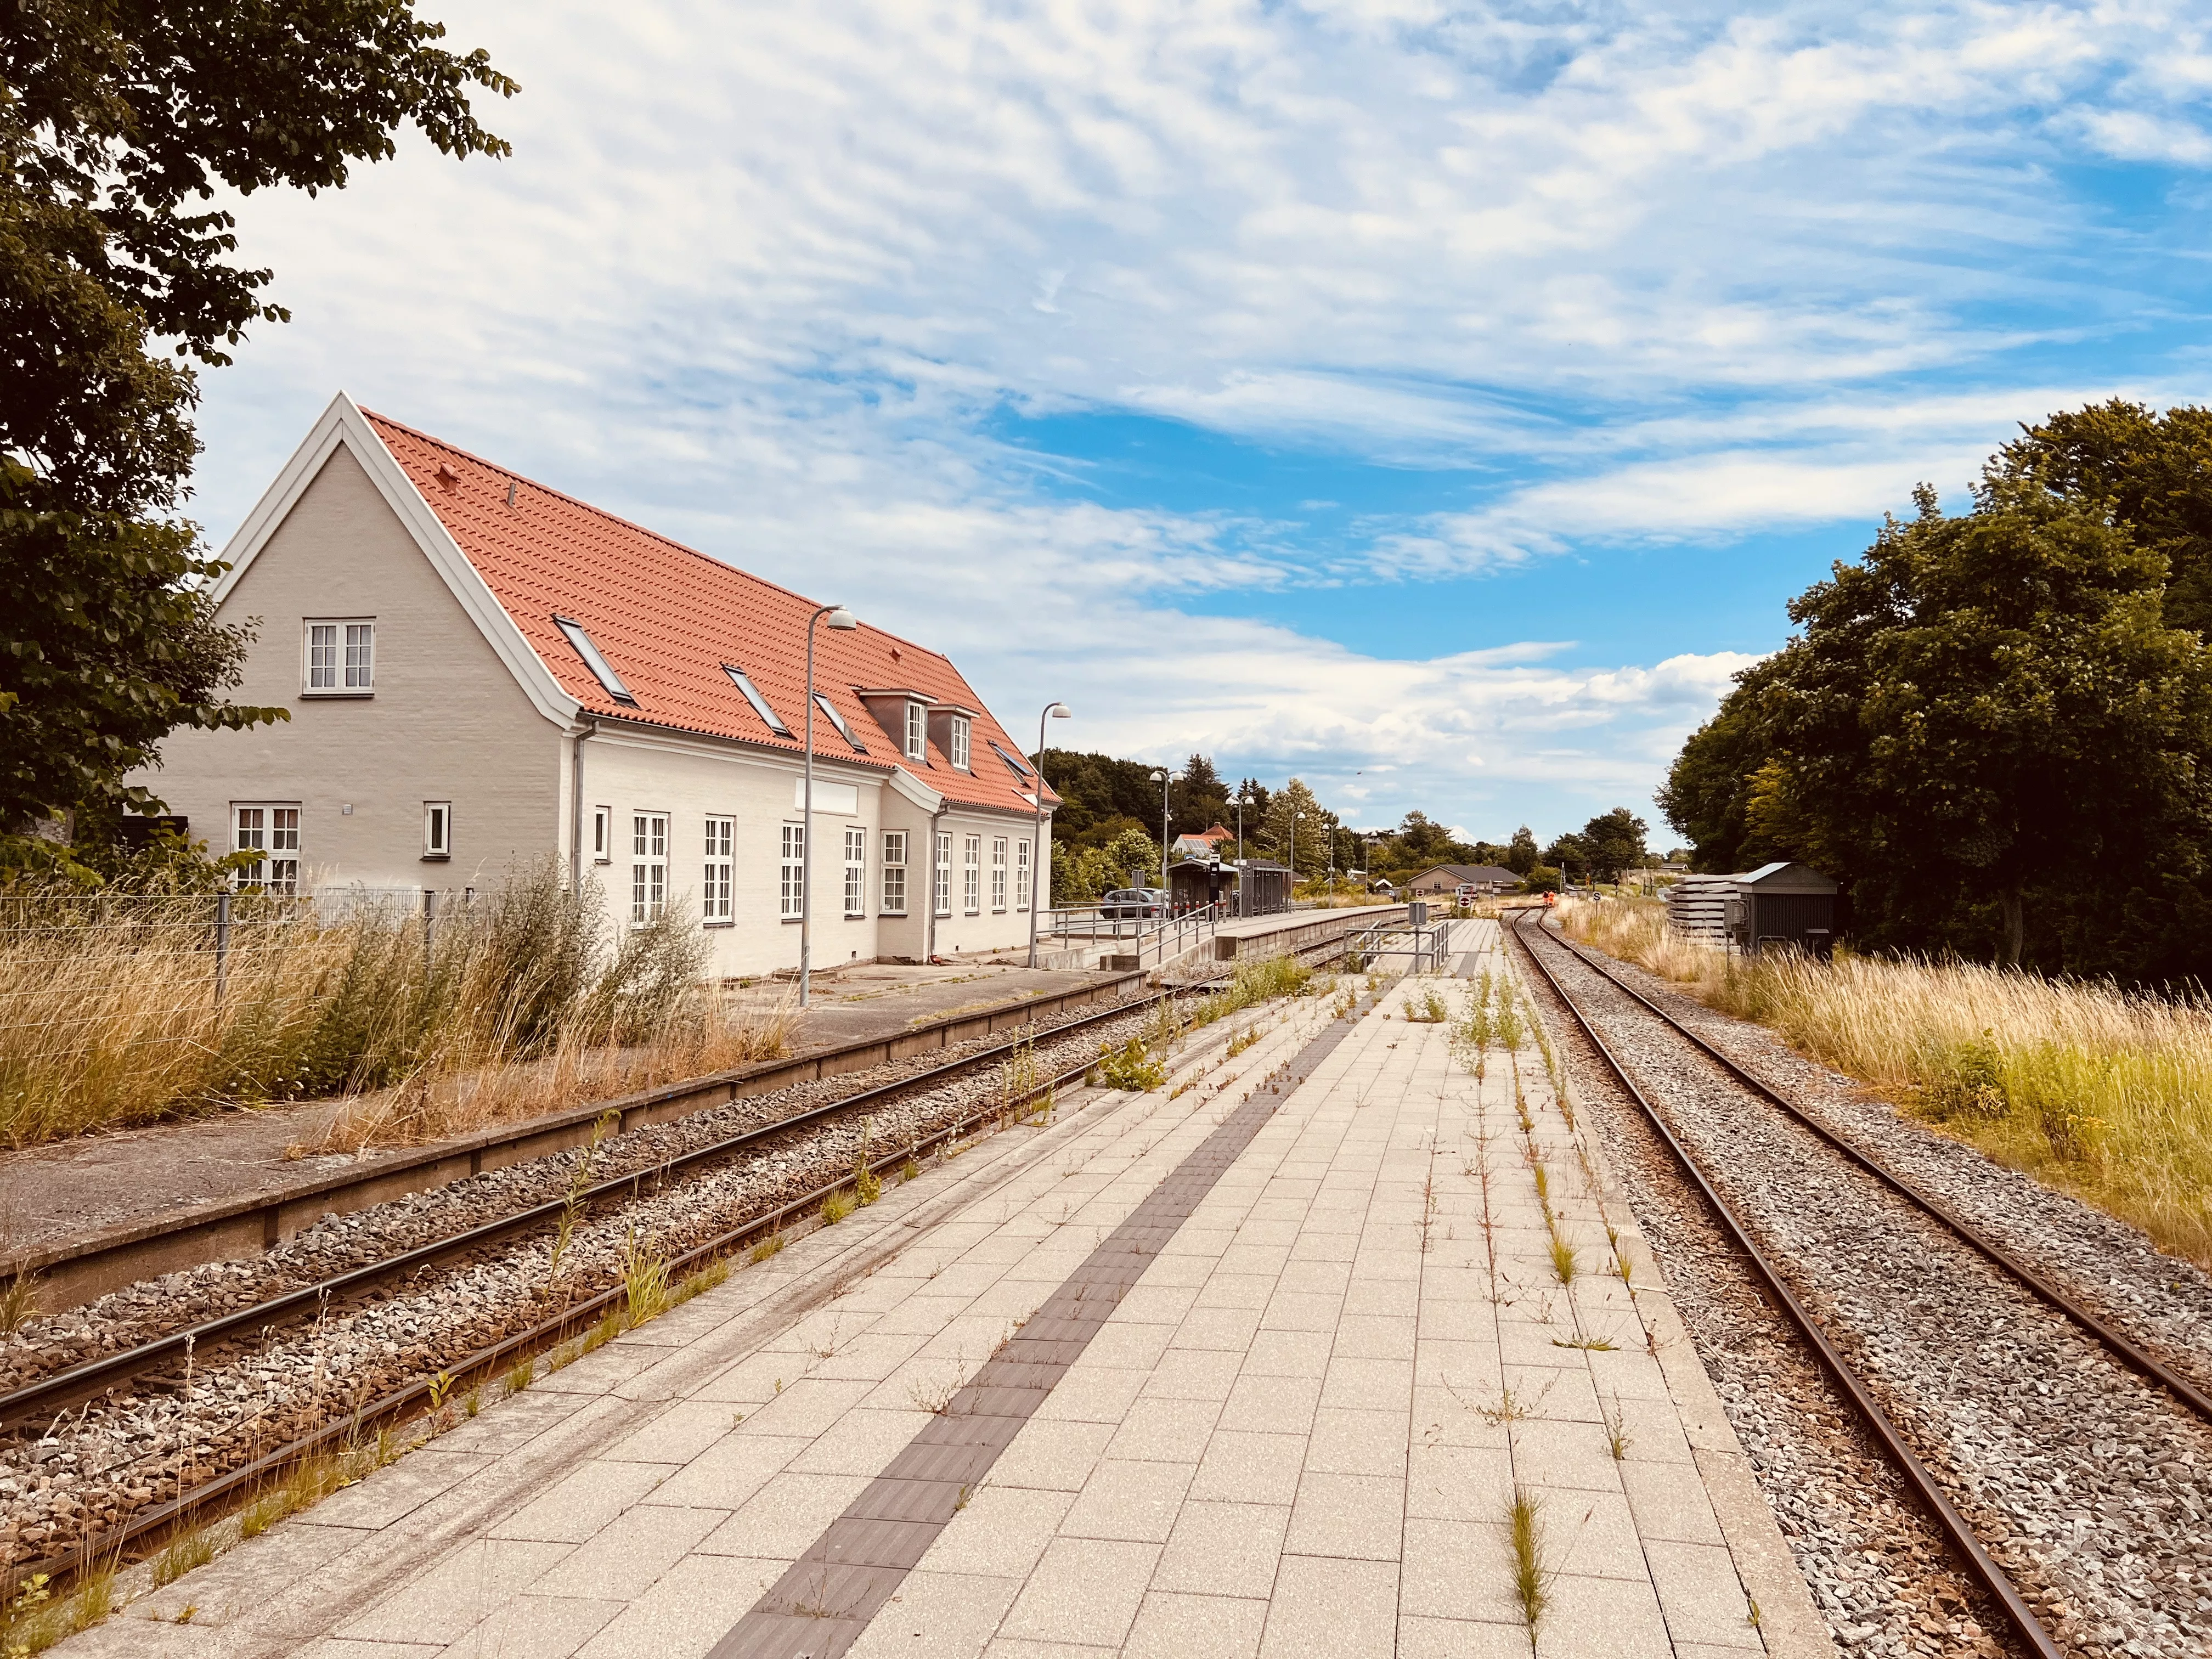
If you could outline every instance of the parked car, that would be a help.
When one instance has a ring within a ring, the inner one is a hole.
[[[1124,889],[1107,892],[1100,902],[1101,915],[1107,920],[1137,920],[1162,918],[1167,915],[1170,896],[1164,890],[1145,889]]]

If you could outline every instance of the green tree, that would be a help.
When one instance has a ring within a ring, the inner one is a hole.
[[[233,216],[207,204],[217,189],[342,188],[354,163],[392,155],[394,130],[410,121],[448,154],[504,154],[507,147],[473,119],[467,89],[515,90],[480,52],[460,57],[436,46],[443,26],[415,17],[410,0],[273,0],[252,7],[208,0],[30,0],[0,30],[0,566],[8,572],[0,637],[0,834],[45,816],[159,807],[120,781],[176,725],[242,726],[279,716],[224,702],[245,636],[215,625],[202,586],[215,567],[197,552],[194,529],[175,517],[198,445],[189,420],[198,387],[190,361],[222,365],[250,325],[287,316],[263,295],[272,273],[238,264]]]
[[[1530,828],[1525,824],[1517,829],[1511,838],[1504,860],[1505,867],[1525,878],[1540,863],[1540,854],[1535,839]]]
[[[1753,779],[1771,754],[1771,739],[1762,712],[1780,665],[1771,657],[1741,672],[1716,714],[1686,740],[1655,798],[1668,822],[1692,842],[1692,868],[1709,874],[1747,871],[1770,860],[1779,853],[1753,829],[1749,817]]]
[[[1454,848],[1449,830],[1433,822],[1422,811],[1415,810],[1407,813],[1397,832],[1397,837],[1413,863],[1424,865],[1443,860]]]
[[[1589,851],[1580,836],[1570,832],[1558,836],[1545,850],[1542,861],[1545,865],[1560,870],[1567,879],[1572,880],[1578,872],[1586,878],[1590,872],[1591,860]]]
[[[1623,870],[1641,866],[1645,854],[1644,837],[1648,825],[1624,806],[1590,819],[1579,837],[1589,858],[1593,876],[1595,879],[1618,881]]]
[[[1322,809],[1316,798],[1304,782],[1294,776],[1279,790],[1271,793],[1264,817],[1265,843],[1276,858],[1289,860],[1293,848],[1291,824],[1296,816],[1295,872],[1301,880],[1325,874],[1334,817]]]
[[[1172,830],[1175,834],[1200,834],[1222,822],[1231,813],[1228,792],[1208,757],[1194,753],[1186,762],[1170,791]]]

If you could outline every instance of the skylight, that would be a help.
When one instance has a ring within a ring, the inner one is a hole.
[[[839,733],[855,752],[865,754],[868,752],[865,745],[857,738],[842,714],[829,699],[826,695],[817,692],[816,696],[817,705],[833,724]]]
[[[1026,781],[1032,776],[1031,770],[1020,758],[993,740],[988,740],[991,747],[1018,779]]]
[[[635,706],[636,700],[613,667],[602,654],[580,624],[573,619],[556,615],[553,620],[580,658],[611,697],[617,702]]]
[[[724,663],[724,671],[740,690],[765,726],[776,735],[788,738],[793,734],[775,712],[744,670]]]

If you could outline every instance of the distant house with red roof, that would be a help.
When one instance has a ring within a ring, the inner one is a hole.
[[[290,722],[242,732],[177,732],[148,782],[214,847],[262,853],[254,877],[272,888],[459,889],[554,855],[575,879],[595,873],[618,924],[643,924],[675,906],[714,935],[715,970],[740,975],[796,965],[799,953],[806,632],[816,603],[356,405],[341,393],[231,540],[216,598],[222,620],[261,619],[236,695],[246,703],[288,705]],[[854,632],[815,629],[814,964],[1006,948],[1026,943],[1032,896],[1048,893],[1049,836],[1033,847],[1039,781],[1019,748],[948,659],[863,621]]]
[[[1223,844],[1233,842],[1236,838],[1234,833],[1217,824],[1205,832],[1179,834],[1171,844],[1170,852],[1173,857],[1210,860],[1218,854]]]

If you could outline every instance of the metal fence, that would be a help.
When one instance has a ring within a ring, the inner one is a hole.
[[[1131,948],[1115,954],[1135,957],[1138,967],[1154,965],[1210,938],[1229,915],[1228,906],[1211,902],[1176,914],[1146,916],[1126,915],[1134,905],[1070,907],[1045,911],[1039,917],[1040,938],[1049,936],[1061,940],[1128,940]]]

